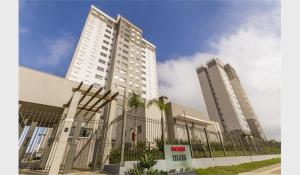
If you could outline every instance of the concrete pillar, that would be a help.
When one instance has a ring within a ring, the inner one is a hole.
[[[96,168],[98,160],[98,156],[100,155],[101,168],[102,170],[104,163],[108,162],[108,157],[111,146],[111,127],[108,126],[115,117],[116,109],[116,101],[115,99],[110,102],[109,106],[105,106],[104,115],[106,117],[103,124],[104,126],[103,130],[102,130],[98,132],[102,132],[101,134],[101,138],[96,137],[95,146],[93,155],[92,168],[94,170],[96,170]]]
[[[76,127],[74,129],[73,136],[68,153],[66,159],[64,171],[64,173],[69,173],[72,167],[74,159],[76,153],[77,147],[78,142],[77,141],[80,135],[81,128],[83,119],[83,115],[82,114],[78,114],[80,115],[77,115]]]
[[[106,128],[106,136],[104,131],[103,151],[102,157],[102,159],[103,157],[101,166],[108,163],[108,159],[109,153],[111,149],[112,145],[111,141],[112,137],[112,127],[110,125],[111,121],[115,118],[116,110],[116,100],[112,100],[110,103],[110,107],[108,119],[107,125],[105,126]]]
[[[94,148],[96,139],[97,137],[97,133],[100,131],[98,131],[100,123],[101,114],[103,114],[101,110],[100,112],[95,114],[94,119],[95,122],[91,123],[91,127],[93,128],[93,134],[91,139],[92,139],[91,141],[88,158],[88,163],[92,163],[93,155]]]
[[[21,161],[26,151],[28,144],[29,144],[35,129],[36,128],[38,123],[36,122],[32,122],[29,129],[28,128],[28,132],[27,132],[25,137],[19,149],[19,163],[21,163]]]
[[[70,102],[69,108],[64,110],[64,112],[63,116],[66,115],[66,117],[63,122],[62,127],[61,133],[59,133],[60,135],[56,138],[58,141],[56,148],[56,150],[53,155],[53,159],[50,166],[50,170],[48,174],[49,175],[57,175],[59,171],[61,163],[63,159],[64,153],[67,146],[67,143],[70,131],[73,123],[77,108],[79,100],[80,100],[81,94],[81,93],[77,91],[75,92],[74,92],[71,103]]]

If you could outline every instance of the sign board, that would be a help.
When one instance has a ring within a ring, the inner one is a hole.
[[[190,168],[192,164],[191,155],[191,153],[189,145],[164,145],[164,149],[166,165],[167,170],[177,169],[186,168]]]

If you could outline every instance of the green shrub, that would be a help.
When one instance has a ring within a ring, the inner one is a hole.
[[[140,166],[148,170],[152,167],[156,165],[157,164],[157,160],[154,159],[151,155],[145,154],[140,158],[139,164],[140,162]]]
[[[115,149],[111,150],[109,157],[109,163],[112,164],[116,164],[120,162],[121,157],[121,153],[119,149]]]

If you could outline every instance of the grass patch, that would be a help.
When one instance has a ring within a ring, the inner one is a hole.
[[[247,163],[242,164],[238,165],[228,166],[221,166],[213,167],[205,169],[197,169],[197,174],[202,175],[236,175],[240,173],[249,171],[257,169],[263,167],[281,162],[281,159],[279,158],[275,158],[267,160],[259,161],[258,161]]]

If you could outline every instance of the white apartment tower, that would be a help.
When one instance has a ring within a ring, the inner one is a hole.
[[[84,84],[93,84],[98,85],[116,92],[119,91],[118,105],[121,105],[123,100],[122,97],[126,88],[128,93],[133,92],[137,92],[141,94],[142,98],[146,99],[158,98],[158,88],[156,62],[156,47],[142,37],[142,30],[120,15],[119,14],[115,20],[94,6],[91,6],[90,10],[73,57],[67,73],[66,78],[70,80],[79,82],[83,81]],[[117,114],[120,114],[121,106],[117,110]]]
[[[213,59],[208,61],[206,65],[203,65],[197,68],[197,72],[201,87],[207,109],[209,117],[212,120],[218,122],[223,132],[231,132],[247,134],[252,134],[248,124],[245,116],[233,87],[227,74],[223,63],[217,59]]]

